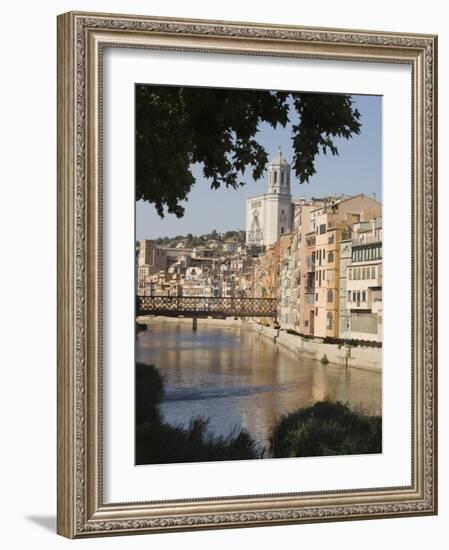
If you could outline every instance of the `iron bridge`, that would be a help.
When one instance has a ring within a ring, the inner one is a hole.
[[[159,315],[164,316],[205,317],[209,316],[222,317],[276,317],[277,313],[277,300],[273,298],[211,297],[198,297],[148,296],[137,296],[136,311],[137,316]]]

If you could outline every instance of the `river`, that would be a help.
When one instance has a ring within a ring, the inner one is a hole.
[[[155,365],[164,377],[165,391],[161,407],[162,418],[170,424],[187,425],[192,417],[200,416],[209,418],[209,428],[215,435],[225,435],[244,427],[259,444],[267,448],[270,431],[280,416],[325,398],[346,402],[352,409],[369,414],[381,414],[381,373],[362,369],[349,369],[333,364],[324,365],[311,359],[297,356],[293,353],[277,346],[271,341],[248,329],[236,327],[205,326],[200,324],[196,332],[192,331],[191,323],[163,322],[156,319],[149,324],[148,330],[138,333],[136,347],[136,361]]]

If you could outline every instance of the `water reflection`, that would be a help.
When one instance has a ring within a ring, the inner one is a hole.
[[[251,331],[246,329],[198,325],[198,332],[193,332],[190,324],[166,323],[154,320],[147,331],[139,333],[137,338],[136,361],[154,364],[164,376],[166,389],[161,409],[164,420],[174,425],[187,425],[193,416],[201,416],[210,418],[210,429],[216,434],[228,435],[233,429],[245,428],[260,445],[267,446],[270,431],[279,417],[298,408],[310,405],[326,397],[348,403],[353,409],[370,414],[381,414],[381,373],[356,369],[348,369],[334,365],[323,365],[308,358],[301,357],[276,346],[271,342]]]

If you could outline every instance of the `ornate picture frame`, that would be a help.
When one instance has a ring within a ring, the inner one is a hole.
[[[437,514],[437,222],[437,36],[428,35],[314,28],[246,23],[71,12],[58,16],[58,527],[58,533],[69,538],[96,536],[377,518]],[[411,420],[411,485],[403,486],[240,496],[227,495],[201,499],[153,500],[150,493],[146,502],[103,502],[103,347],[102,180],[102,55],[106,47],[263,56],[371,63],[403,64],[411,67],[412,127],[411,157],[412,161],[412,264],[410,269],[412,280]]]

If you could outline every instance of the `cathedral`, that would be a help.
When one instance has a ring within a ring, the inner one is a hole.
[[[267,193],[262,195],[247,199],[246,214],[246,241],[247,245],[268,246],[274,244],[282,234],[291,231],[292,225],[293,206],[290,188],[290,180],[291,166],[283,156],[280,149],[278,155],[269,163],[267,179]]]

